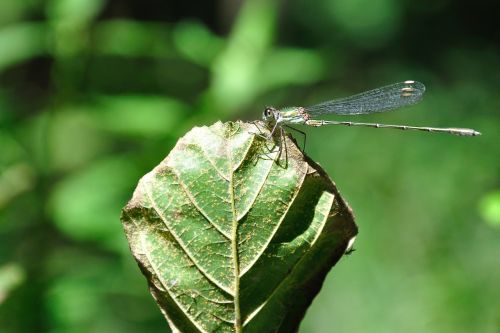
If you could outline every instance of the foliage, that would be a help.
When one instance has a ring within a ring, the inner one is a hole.
[[[360,231],[356,252],[338,265],[304,319],[300,332],[328,332],[333,321],[338,332],[498,332],[500,311],[499,230],[495,221],[499,180],[499,120],[500,52],[496,38],[498,3],[480,1],[471,6],[461,2],[357,1],[295,0],[284,3],[264,0],[249,0],[239,9],[231,2],[198,2],[197,6],[177,1],[156,2],[91,0],[0,1],[0,332],[161,332],[168,331],[129,252],[118,217],[138,179],[160,161],[188,129],[222,120],[257,119],[265,105],[301,105],[344,96],[389,83],[412,79],[424,82],[428,88],[423,102],[407,111],[376,115],[377,122],[476,128],[484,134],[479,139],[349,128],[307,129],[307,152],[327,170],[355,210]]]
[[[209,127],[195,128],[183,137],[164,161],[140,180],[133,197],[124,209],[122,219],[132,251],[148,280],[151,292],[174,331],[185,332],[291,332],[296,330],[308,306],[318,291],[329,269],[343,254],[349,241],[358,233],[352,214],[325,173],[307,161],[290,139],[283,137],[269,147],[266,140],[255,134],[257,124],[219,122]],[[261,135],[270,135],[266,129]]]

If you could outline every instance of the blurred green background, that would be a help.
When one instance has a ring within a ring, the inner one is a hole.
[[[354,254],[341,260],[330,274],[323,289],[308,312],[300,332],[440,332],[500,332],[500,95],[500,37],[498,21],[499,2],[379,0],[207,1],[203,2],[116,0],[0,0],[0,332],[168,332],[167,325],[147,289],[146,283],[129,252],[119,219],[121,208],[131,196],[138,179],[166,156],[178,138],[194,126],[209,125],[218,120],[259,119],[264,106],[302,105],[340,97],[410,78],[424,82],[428,88],[424,102],[407,110],[349,119],[418,125],[472,127],[484,133],[476,138],[361,128],[330,128],[308,129],[307,153],[325,167],[355,211],[360,230]]]

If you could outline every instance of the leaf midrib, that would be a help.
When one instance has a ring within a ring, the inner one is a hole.
[[[238,251],[238,246],[237,235],[238,225],[237,214],[235,205],[234,184],[234,177],[233,162],[232,149],[231,145],[232,141],[229,139],[228,159],[230,168],[230,182],[229,186],[232,216],[231,243],[231,248],[233,261],[234,279],[233,285],[234,291],[234,327],[236,333],[242,333],[242,328],[241,317],[239,288],[240,282],[239,264]]]

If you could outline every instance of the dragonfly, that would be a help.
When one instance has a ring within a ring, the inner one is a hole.
[[[425,86],[421,82],[410,80],[396,83],[371,90],[347,97],[328,101],[308,107],[287,107],[279,109],[270,106],[265,108],[263,112],[263,119],[270,131],[269,140],[278,128],[283,135],[283,127],[289,127],[303,134],[305,133],[290,126],[293,125],[304,125],[316,127],[328,125],[361,126],[377,128],[389,128],[403,130],[413,130],[429,132],[438,132],[451,134],[461,136],[477,136],[482,134],[474,129],[464,128],[453,128],[424,127],[414,126],[372,123],[345,121],[323,120],[320,116],[333,114],[338,115],[356,115],[369,114],[394,110],[420,102],[425,91]]]

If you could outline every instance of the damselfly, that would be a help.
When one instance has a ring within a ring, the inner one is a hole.
[[[390,128],[404,130],[416,130],[430,132],[440,132],[462,136],[476,136],[482,134],[472,129],[464,128],[448,128],[422,127],[403,125],[395,125],[372,123],[345,121],[337,121],[318,119],[318,116],[330,114],[343,115],[351,115],[368,114],[393,110],[402,107],[418,103],[422,98],[425,91],[425,86],[421,83],[416,81],[408,80],[368,91],[348,97],[339,99],[332,100],[308,107],[289,107],[278,109],[271,107],[266,107],[263,113],[263,120],[271,131],[270,138],[278,127],[282,133],[282,127],[299,124],[317,127],[327,125],[364,126],[378,128]]]

